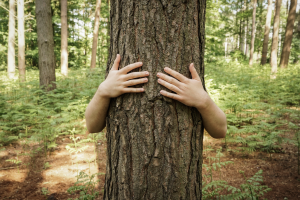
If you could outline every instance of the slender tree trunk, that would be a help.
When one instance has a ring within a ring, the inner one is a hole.
[[[26,77],[25,60],[25,37],[24,32],[25,34],[24,25],[24,0],[18,0],[18,9],[17,7],[18,13],[18,62],[19,74],[19,78],[20,82],[24,82],[26,81]]]
[[[39,58],[40,86],[48,91],[56,88],[56,84],[54,82],[56,81],[55,72],[54,46],[53,35],[52,24],[52,20],[50,0],[36,0],[36,14],[37,28],[38,42]]]
[[[61,72],[64,76],[68,76],[68,34],[67,15],[67,0],[61,0]]]
[[[271,54],[270,65],[271,63],[271,74],[274,75],[277,73],[277,59],[278,41],[279,24],[280,20],[280,9],[282,1],[283,0],[276,0],[276,5],[274,18],[273,33],[272,41]]]
[[[247,58],[248,56],[249,48],[248,39],[249,25],[249,17],[247,17],[247,22],[246,37],[246,47],[245,54]]]
[[[290,8],[288,16],[286,29],[284,43],[282,50],[281,58],[280,62],[280,66],[281,68],[285,68],[289,65],[288,64],[290,53],[292,40],[293,36],[294,24],[296,16],[296,14],[297,0],[291,0]]]
[[[252,66],[253,62],[254,44],[255,40],[255,33],[256,29],[255,22],[256,12],[256,8],[257,0],[253,0],[253,8],[252,23],[251,41],[250,54],[249,65]]]
[[[101,0],[97,0],[96,5],[95,16],[95,20],[93,33],[93,37],[92,52],[91,62],[91,66],[90,68],[92,69],[96,67],[96,58],[97,48],[98,36],[100,21],[100,12],[101,4]]]
[[[272,0],[268,0],[268,4],[266,20],[265,30],[264,34],[263,47],[262,52],[261,65],[262,65],[266,64],[267,58],[268,49],[268,45],[270,29],[271,20],[272,12]]]
[[[9,26],[8,43],[8,47],[7,60],[8,68],[7,70],[9,79],[13,79],[15,75],[15,0],[9,0]]]
[[[111,35],[110,56],[108,60],[107,74],[111,68],[117,53],[121,54],[120,68],[138,61],[144,62],[141,70],[148,70],[150,74],[148,83],[144,85],[145,93],[139,94],[126,94],[111,100],[106,122],[107,132],[107,155],[106,176],[103,200],[138,200],[142,199],[153,200],[188,200],[201,199],[202,176],[202,152],[203,126],[200,114],[195,108],[188,107],[178,102],[161,96],[159,92],[162,88],[157,82],[156,73],[163,72],[164,67],[170,67],[190,78],[189,64],[193,62],[204,84],[205,10],[206,4],[204,0],[176,1],[128,1],[116,0],[111,2]]]

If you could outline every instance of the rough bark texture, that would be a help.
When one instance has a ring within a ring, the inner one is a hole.
[[[48,90],[52,90],[56,88],[56,84],[52,82],[56,82],[55,71],[54,46],[53,35],[52,24],[52,20],[50,0],[36,0],[36,11],[37,31],[38,39],[39,61],[39,66],[40,86]]]
[[[296,14],[297,0],[291,0],[290,8],[288,16],[286,30],[285,35],[284,42],[282,50],[281,58],[280,62],[280,66],[281,68],[285,68],[289,65],[288,64],[290,53],[292,40],[293,36],[294,24],[296,16]]]
[[[266,20],[264,36],[263,45],[262,53],[261,64],[262,65],[266,64],[267,60],[268,46],[269,38],[270,28],[272,12],[272,0],[268,0],[268,4]]]
[[[256,8],[257,0],[253,0],[253,8],[252,21],[252,25],[251,40],[250,54],[249,65],[251,66],[253,63],[253,58],[254,48],[255,36],[256,28],[255,24],[256,12]]]
[[[15,72],[15,0],[9,0],[9,25],[8,44],[8,51],[7,55],[8,71],[7,69],[9,79],[10,79],[14,78]]]
[[[126,94],[111,100],[107,118],[107,160],[104,200],[138,200],[142,199],[161,200],[197,200],[201,199],[202,173],[202,152],[203,126],[201,116],[197,110],[186,106],[176,101],[162,97],[159,92],[163,87],[158,84],[156,76],[157,72],[163,72],[163,67],[169,67],[191,78],[188,67],[191,62],[193,62],[204,83],[205,9],[206,5],[204,0],[191,0],[185,1],[173,0],[169,1],[163,0],[135,0],[131,1],[111,0],[111,35],[110,56],[108,61],[107,72],[111,69],[117,52],[121,55],[122,60],[119,68],[138,61],[143,61],[143,66],[140,70],[148,70],[150,74],[148,83],[144,85],[145,93],[141,94]]]
[[[96,5],[95,16],[95,20],[93,33],[93,37],[92,52],[91,63],[91,67],[92,69],[96,67],[96,58],[97,48],[98,36],[100,21],[100,12],[101,4],[101,0],[97,0]]]
[[[277,59],[278,41],[279,26],[280,18],[280,9],[282,1],[283,0],[276,0],[276,4],[274,20],[273,31],[272,43],[271,52],[271,57],[270,61],[271,67],[271,74],[273,74],[277,73]]]
[[[18,0],[18,40],[18,62],[19,74],[19,78],[20,82],[24,82],[26,81],[26,77],[25,60],[25,41],[24,18],[24,0]]]
[[[68,76],[68,35],[67,16],[67,0],[61,0],[61,72],[64,76]]]

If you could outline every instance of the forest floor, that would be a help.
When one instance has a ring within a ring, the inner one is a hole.
[[[67,137],[61,137],[56,140],[58,145],[55,150],[46,156],[43,152],[31,152],[37,149],[39,144],[30,144],[24,149],[21,143],[13,143],[0,153],[0,199],[23,200],[59,199],[64,200],[70,198],[77,198],[81,195],[75,193],[72,195],[67,192],[68,188],[74,185],[78,171],[84,171],[88,174],[100,173],[97,177],[100,181],[96,188],[101,192],[97,199],[102,199],[105,179],[106,153],[106,141],[100,141],[96,145],[96,156],[94,153],[95,143],[86,143],[89,147],[84,151],[75,155],[70,155],[65,146],[72,141]],[[215,149],[222,147],[224,156],[220,161],[233,161],[234,163],[228,165],[213,173],[213,178],[217,180],[226,180],[230,186],[238,187],[245,182],[243,175],[238,171],[243,170],[246,178],[252,177],[258,170],[262,169],[264,178],[263,185],[266,185],[273,190],[264,195],[264,198],[273,200],[278,199],[300,199],[300,175],[297,175],[297,150],[295,146],[288,145],[284,145],[281,153],[271,154],[271,159],[269,153],[255,152],[250,154],[238,153],[234,153],[235,146],[228,151],[224,148],[224,141],[211,138],[208,134],[205,134],[204,145],[204,149],[210,148]],[[205,151],[203,155],[205,165],[209,163],[209,157],[216,157],[216,152]],[[5,160],[12,159],[16,159],[17,151],[19,154],[18,159],[24,164],[18,169],[14,163],[5,162]],[[48,194],[43,194],[42,188],[47,188]],[[209,174],[203,167],[203,175]],[[49,165],[45,165],[48,161]],[[27,155],[31,153],[34,155]]]

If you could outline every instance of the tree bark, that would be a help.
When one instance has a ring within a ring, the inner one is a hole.
[[[262,65],[266,64],[267,58],[268,49],[268,45],[270,29],[271,20],[272,12],[272,0],[268,0],[268,4],[266,20],[265,30],[264,34],[263,47],[262,52],[261,65]]]
[[[25,60],[25,37],[24,32],[25,34],[24,25],[24,0],[18,0],[18,9],[17,7],[18,15],[18,62],[19,74],[19,78],[20,82],[24,82],[26,81],[26,77]]]
[[[64,76],[68,76],[68,34],[67,15],[67,0],[61,0],[61,72]]]
[[[95,20],[93,33],[93,37],[92,52],[91,62],[91,66],[90,68],[92,69],[96,67],[96,58],[97,48],[98,36],[100,21],[100,12],[101,4],[101,0],[97,0],[96,5],[95,16]]]
[[[52,20],[50,0],[36,0],[36,10],[37,32],[38,40],[39,62],[39,68],[40,82],[40,86],[48,91],[55,89],[56,87],[55,80],[56,82],[55,71],[54,46],[53,35],[52,24]]]
[[[143,68],[134,71],[148,70],[150,74],[148,83],[144,85],[145,93],[141,94],[126,94],[111,100],[106,122],[107,134],[107,154],[106,177],[104,191],[104,200],[138,200],[142,199],[153,200],[162,200],[166,199],[179,200],[201,199],[202,175],[202,153],[203,125],[200,113],[194,108],[188,107],[176,101],[161,96],[159,92],[163,87],[158,84],[156,76],[157,72],[163,72],[164,67],[169,67],[191,78],[188,65],[193,62],[204,84],[205,10],[206,5],[204,0],[175,1],[155,0],[128,1],[114,0],[111,4],[111,35],[110,56],[108,60],[107,74],[111,68],[117,52],[121,55],[120,69],[131,63],[139,61],[143,62]]]
[[[7,67],[8,77],[9,79],[13,79],[15,75],[15,0],[9,0],[9,25],[8,44],[8,52],[7,57],[8,69]]]
[[[252,26],[251,39],[250,54],[249,65],[252,66],[253,62],[254,45],[255,39],[255,34],[256,28],[255,24],[256,12],[256,8],[257,0],[253,0],[253,7],[252,22]]]
[[[282,1],[283,0],[276,0],[276,5],[274,18],[273,33],[272,41],[271,54],[270,65],[271,63],[271,74],[273,75],[277,73],[277,59],[278,41],[279,24],[280,20],[280,9]]]
[[[293,36],[294,24],[296,16],[296,14],[297,0],[291,0],[290,8],[288,16],[286,30],[285,35],[284,42],[282,50],[281,58],[280,63],[280,67],[283,68],[287,68],[290,54],[292,40]]]

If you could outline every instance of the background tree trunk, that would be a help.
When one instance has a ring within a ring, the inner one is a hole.
[[[240,51],[244,54],[245,54],[246,40],[246,23],[245,16],[246,6],[247,8],[246,4],[246,0],[242,1],[245,3],[242,5],[241,4],[242,9],[242,13],[243,13],[241,20],[242,20],[241,25],[241,40]]]
[[[97,0],[96,5],[95,15],[95,19],[93,35],[92,53],[91,62],[91,66],[90,68],[92,69],[96,67],[96,58],[97,48],[98,36],[100,21],[100,12],[101,4],[101,0]]]
[[[255,40],[255,33],[256,29],[255,24],[256,12],[256,8],[257,0],[253,0],[253,8],[252,23],[251,41],[250,54],[249,65],[252,66],[253,62],[254,44]]]
[[[268,49],[268,45],[270,29],[271,20],[272,12],[272,0],[268,0],[268,4],[266,20],[264,36],[263,45],[262,54],[261,63],[262,65],[266,64],[267,58]]]
[[[61,0],[61,72],[64,76],[68,76],[68,34],[67,15],[67,0]]]
[[[160,200],[170,199],[174,200],[201,199],[202,175],[202,152],[203,126],[200,114],[195,108],[188,107],[176,101],[162,97],[159,92],[163,87],[158,84],[156,76],[157,72],[163,72],[164,67],[170,67],[190,78],[189,64],[193,62],[204,84],[205,9],[205,0],[175,1],[159,1],[155,0],[147,1],[128,1],[116,0],[111,2],[111,35],[110,56],[108,60],[107,74],[112,67],[116,54],[120,53],[122,59],[119,68],[138,61],[143,61],[143,67],[136,71],[148,70],[150,74],[148,83],[144,85],[145,93],[141,94],[126,94],[111,100],[110,106],[107,117],[107,154],[106,177],[104,191],[104,200],[128,199],[133,200],[145,199]]]
[[[56,84],[54,82],[56,81],[55,72],[54,46],[53,36],[51,10],[50,0],[36,0],[36,13],[37,29],[38,39],[39,61],[39,68],[40,82],[40,86],[48,91],[56,88]]]
[[[290,8],[288,16],[286,30],[285,35],[284,42],[282,50],[281,58],[280,63],[280,67],[282,68],[286,68],[288,65],[289,58],[291,47],[292,40],[293,36],[294,24],[296,16],[296,14],[297,0],[291,0]]]
[[[9,25],[8,44],[8,52],[7,57],[8,71],[7,69],[9,79],[10,79],[14,78],[15,72],[15,0],[9,0]]]
[[[26,81],[26,77],[25,60],[25,41],[24,18],[24,0],[18,0],[18,9],[17,7],[18,15],[18,62],[19,74],[19,78],[20,82],[24,82]]]
[[[270,65],[271,63],[271,74],[273,75],[277,73],[277,59],[278,41],[279,24],[280,20],[280,9],[282,1],[283,0],[276,0],[276,5],[274,18],[273,33],[272,41],[271,54]]]

